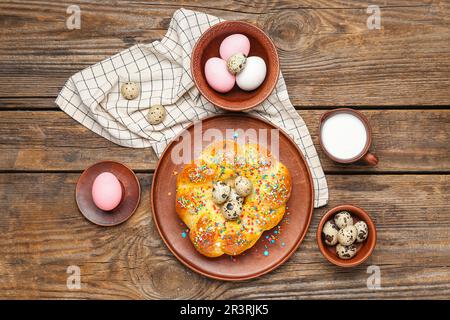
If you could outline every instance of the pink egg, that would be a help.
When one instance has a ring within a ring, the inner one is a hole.
[[[228,70],[226,61],[219,58],[213,57],[208,60],[205,65],[205,76],[208,83],[213,89],[219,92],[224,93],[230,91],[233,87],[235,83],[235,76],[231,74]]]
[[[241,53],[248,56],[250,49],[250,41],[245,35],[241,34],[234,34],[225,38],[222,42],[219,49],[220,57],[226,61],[232,56],[237,53]]]
[[[117,207],[121,201],[122,197],[122,187],[119,181],[116,176],[109,172],[103,172],[96,177],[92,186],[92,197],[95,204],[99,209],[106,211],[110,211]]]

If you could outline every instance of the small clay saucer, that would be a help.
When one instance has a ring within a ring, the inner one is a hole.
[[[85,170],[81,175],[78,180],[76,188],[76,201],[80,211],[88,220],[95,224],[102,226],[112,226],[117,225],[127,220],[136,210],[140,200],[140,185],[138,179],[132,170],[120,163],[112,161],[103,161],[95,164]],[[98,208],[93,201],[92,196],[92,186],[96,177],[103,172],[109,172],[115,175],[122,185],[123,193],[121,202],[116,208],[110,211],[104,211]]]
[[[336,265],[342,267],[353,267],[362,264],[372,253],[375,247],[376,243],[377,234],[375,225],[367,212],[361,208],[351,205],[340,205],[329,210],[322,218],[319,223],[317,231],[316,238],[320,251],[327,260]],[[335,246],[330,246],[326,245],[322,236],[322,231],[324,224],[340,211],[348,211],[352,216],[355,223],[362,220],[367,224],[369,233],[367,238],[364,242],[355,244],[359,250],[354,257],[347,260],[339,258],[336,253]]]

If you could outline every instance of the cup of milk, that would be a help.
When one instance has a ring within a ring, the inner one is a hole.
[[[336,162],[341,163],[352,163],[360,161],[370,165],[375,166],[378,162],[378,158],[373,154],[369,152],[372,139],[371,134],[371,127],[366,117],[361,113],[355,110],[347,108],[339,108],[325,113],[320,120],[320,128],[319,132],[320,144],[326,155]]]

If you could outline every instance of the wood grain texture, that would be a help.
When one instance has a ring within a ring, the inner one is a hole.
[[[0,112],[2,111],[15,110],[13,111],[22,110],[60,110],[58,106],[54,103],[55,99],[54,97],[39,97],[29,98],[15,97],[17,98],[11,97],[13,98],[0,98]]]
[[[81,30],[68,30],[65,25],[67,7],[75,3],[68,1],[5,1],[0,2],[0,196],[0,298],[13,299],[52,298],[210,299],[393,298],[449,299],[450,295],[450,139],[450,6],[448,1],[428,0],[374,0],[370,2],[381,7],[381,30],[369,31],[366,25],[368,2],[358,0],[274,0],[268,1],[194,0],[148,2],[144,1],[76,1],[81,8]],[[344,105],[362,109],[372,124],[374,136],[372,150],[381,158],[378,167],[333,164],[317,147],[328,181],[331,201],[327,207],[316,210],[305,241],[291,259],[271,273],[255,280],[232,283],[211,280],[192,272],[177,261],[164,245],[152,222],[149,197],[152,175],[157,159],[152,150],[122,148],[94,134],[60,111],[53,101],[68,77],[84,68],[137,43],[146,43],[163,38],[174,11],[181,7],[202,11],[230,20],[242,20],[254,23],[270,35],[277,47],[291,100],[310,129],[314,142],[318,148],[318,121],[324,110]],[[82,170],[93,163],[105,159],[120,161],[139,171],[142,194],[140,207],[128,222],[113,228],[102,228],[89,223],[78,211],[74,197],[76,181]],[[316,225],[326,210],[343,202],[361,206],[371,214],[378,228],[378,243],[372,257],[359,267],[347,271],[331,265],[320,254],[315,239]],[[67,290],[67,268],[70,264],[81,267],[82,290]],[[367,290],[366,283],[370,264],[381,267],[381,290]]]
[[[131,149],[118,146],[97,135],[75,121],[63,112],[51,111],[3,111],[0,118],[0,170],[81,170],[94,163],[105,159],[121,161],[136,170],[153,170],[158,158],[151,148],[143,149]],[[326,111],[316,110],[303,110],[299,112],[308,126],[326,172],[362,171],[367,172],[379,172],[450,171],[450,147],[448,141],[448,129],[450,125],[450,110],[366,110],[362,112],[368,117],[373,129],[373,141],[371,150],[379,156],[380,162],[374,169],[364,165],[344,165],[334,163],[324,155],[318,143],[318,127],[320,116]]]
[[[367,4],[361,1],[290,1],[256,2],[249,6],[246,2],[220,1],[212,7],[209,1],[182,2],[178,5],[167,2],[158,5],[142,2],[122,1],[110,6],[89,1],[81,1],[82,19],[81,30],[66,30],[65,23],[67,6],[72,3],[37,2],[31,1],[15,2],[3,1],[0,5],[0,17],[2,21],[0,52],[0,84],[2,97],[21,97],[56,96],[66,79],[76,72],[136,43],[149,42],[163,37],[173,12],[180,7],[201,10],[224,18],[249,21],[261,27],[271,36],[279,50],[281,65],[292,101],[296,105],[304,107],[315,107],[343,105],[386,106],[427,106],[448,105],[450,100],[450,78],[450,7],[446,2],[436,1],[377,1],[373,3],[381,6],[382,30],[368,30],[366,23],[368,15],[366,11]]]
[[[344,203],[353,203],[364,208],[370,213],[378,228],[378,243],[372,257],[364,264],[349,271],[330,265],[321,255],[315,241],[315,229],[326,208],[316,210],[306,238],[298,250],[288,262],[270,274],[254,280],[237,283],[229,283],[207,279],[188,270],[172,256],[159,237],[151,217],[149,195],[152,175],[139,174],[142,190],[141,204],[134,216],[124,224],[111,228],[98,227],[85,220],[77,210],[74,198],[74,190],[78,174],[68,173],[47,174],[0,174],[0,181],[0,275],[0,298],[182,298],[186,299],[203,298],[209,299],[260,298],[448,298],[450,294],[450,239],[447,234],[450,227],[450,177],[446,175],[407,176],[395,175],[375,176],[359,175],[329,175],[332,199],[328,207]],[[81,267],[82,290],[68,290],[66,286],[66,269],[70,264]],[[369,265],[378,265],[381,269],[382,289],[373,291],[366,289],[367,271]]]

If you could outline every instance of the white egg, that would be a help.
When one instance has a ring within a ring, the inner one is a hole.
[[[246,65],[244,69],[236,76],[236,82],[239,87],[243,90],[248,91],[254,90],[260,86],[263,82],[266,76],[267,70],[266,64],[262,58],[253,56],[247,58]]]

